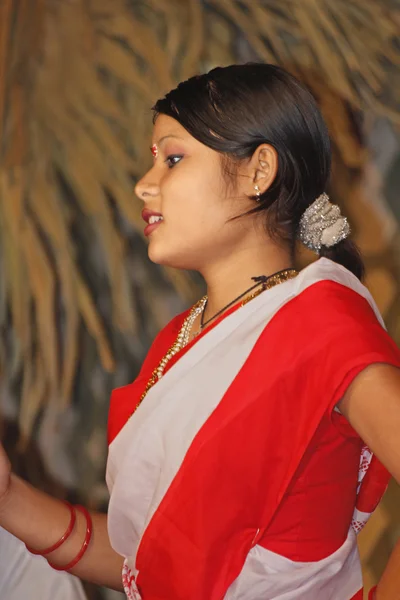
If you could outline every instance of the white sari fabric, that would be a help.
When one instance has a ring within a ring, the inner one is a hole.
[[[379,362],[400,365],[398,350],[385,332],[379,312],[367,289],[346,269],[326,259],[321,259],[305,269],[294,279],[268,290],[225,318],[190,347],[153,388],[110,445],[106,479],[111,495],[108,519],[110,540],[115,550],[126,557],[123,576],[127,597],[146,600],[262,600],[345,600],[361,597],[362,580],[354,528],[350,527],[347,538],[337,550],[321,560],[310,562],[296,562],[262,547],[262,540],[324,413],[333,409],[357,373],[369,364]],[[359,530],[377,503],[376,488],[372,498],[364,497],[355,528]],[[335,347],[343,342],[332,315],[341,322],[343,311],[348,311],[343,317],[352,339],[337,351]],[[373,456],[364,448],[361,464],[359,490]],[[387,482],[387,473],[381,468],[380,496]]]
[[[52,569],[44,558],[40,556],[35,556],[28,552],[24,544],[5,530],[0,527],[0,600],[85,600],[86,596],[79,580],[68,573],[60,572]]]

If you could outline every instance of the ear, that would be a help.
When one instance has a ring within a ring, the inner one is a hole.
[[[252,188],[248,191],[250,196],[254,196],[254,186],[257,185],[260,192],[262,194],[271,186],[276,177],[279,163],[277,151],[270,144],[261,144],[255,151],[252,156],[248,165],[250,179]]]

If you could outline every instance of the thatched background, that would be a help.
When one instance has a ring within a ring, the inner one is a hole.
[[[330,194],[345,207],[368,265],[368,282],[395,338],[400,342],[400,277],[398,176],[399,164],[400,84],[399,3],[394,0],[99,0],[2,0],[0,7],[0,366],[1,412],[11,419],[19,420],[21,456],[30,436],[39,446],[50,474],[93,506],[105,506],[107,496],[103,481],[107,406],[110,389],[133,379],[154,334],[168,319],[199,294],[200,284],[195,277],[158,268],[147,260],[138,200],[133,196],[133,183],[149,164],[150,108],[154,101],[181,79],[218,65],[257,60],[282,64],[306,81],[318,98],[330,128],[335,148],[335,175]],[[391,515],[399,493],[395,486],[363,537],[363,551],[370,576],[375,577],[396,534]],[[8,444],[18,450],[14,436]]]

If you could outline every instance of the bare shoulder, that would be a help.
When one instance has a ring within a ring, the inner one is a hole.
[[[365,441],[400,484],[400,369],[391,365],[380,363],[376,363],[369,366],[358,374],[346,391],[339,405],[340,410],[360,436]]]

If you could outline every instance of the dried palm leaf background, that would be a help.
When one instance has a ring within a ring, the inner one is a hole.
[[[365,170],[375,186],[371,196],[379,195],[379,174],[372,166],[360,134],[360,117],[364,115],[370,130],[377,119],[385,119],[394,132],[400,125],[399,26],[398,2],[361,0],[101,0],[2,0],[0,11],[0,119],[1,137],[0,194],[0,369],[3,401],[16,408],[23,438],[29,438],[34,428],[38,436],[55,441],[45,424],[49,414],[67,414],[68,404],[80,418],[68,426],[76,439],[87,437],[87,457],[81,445],[76,452],[75,469],[102,458],[93,475],[76,484],[87,491],[101,479],[104,460],[104,426],[110,387],[133,379],[151,337],[170,315],[198,294],[195,280],[186,275],[160,269],[146,261],[139,202],[133,195],[133,183],[149,164],[150,108],[155,100],[182,79],[220,64],[257,60],[282,64],[306,81],[319,100],[333,136],[336,166],[331,194],[345,206],[368,264],[368,281],[394,335],[400,340],[399,259],[399,235],[383,208],[375,205],[365,192]],[[50,457],[53,451],[48,441],[42,444]]]

